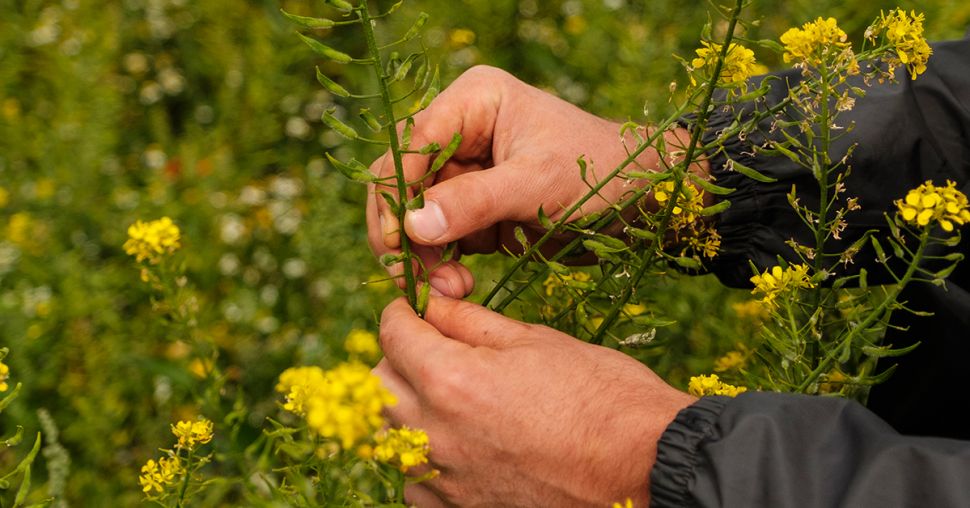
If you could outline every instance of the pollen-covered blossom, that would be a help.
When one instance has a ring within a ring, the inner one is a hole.
[[[681,186],[675,205],[672,209],[670,228],[676,231],[693,225],[704,207],[704,193],[685,181]],[[667,180],[656,185],[653,189],[653,197],[661,207],[665,206],[675,190],[675,182]]]
[[[882,14],[871,31],[873,36],[884,30],[887,39],[894,47],[900,62],[908,67],[912,80],[925,71],[927,62],[932,53],[932,49],[924,38],[923,31],[924,14],[913,11],[908,15],[904,10],[897,8],[886,14]]]
[[[364,358],[375,358],[379,356],[381,351],[376,335],[370,331],[359,329],[352,329],[348,335],[344,342],[344,348],[349,354]]]
[[[9,378],[9,367],[0,359],[0,392],[6,392],[9,388],[7,381]]]
[[[127,254],[134,256],[138,262],[146,260],[157,264],[163,257],[176,251],[180,246],[180,230],[168,216],[160,219],[147,222],[137,221],[128,228],[128,239],[123,246]]]
[[[171,426],[172,432],[178,440],[176,447],[179,448],[192,449],[198,444],[205,444],[211,441],[213,434],[213,422],[203,418],[193,421],[180,421]]]
[[[402,472],[406,472],[408,469],[428,462],[427,455],[430,450],[428,435],[422,430],[409,428],[405,426],[397,429],[389,429],[378,433],[375,437],[376,445],[373,450],[373,455],[375,459],[381,462],[397,466]]]
[[[718,80],[718,85],[731,87],[743,85],[749,77],[753,75],[760,69],[757,64],[752,50],[739,44],[731,43],[723,62]],[[704,41],[702,47],[695,50],[697,57],[692,60],[691,65],[694,69],[710,68],[712,72],[724,45]]]
[[[824,19],[820,17],[814,21],[806,23],[800,28],[791,28],[782,35],[780,39],[785,49],[783,58],[786,63],[790,62],[816,64],[821,63],[821,54],[833,50],[839,52],[849,47],[846,33],[838,27],[836,20],[831,17]]]
[[[915,189],[909,191],[904,199],[895,201],[898,208],[898,213],[904,221],[917,226],[926,226],[937,222],[945,232],[952,232],[956,226],[961,226],[970,221],[970,211],[968,211],[968,198],[964,193],[956,189],[956,183],[948,180],[945,186],[936,186],[929,180]]]
[[[315,367],[304,367],[289,369],[280,375],[280,381],[276,388],[278,392],[286,393],[287,400],[283,408],[304,417],[310,430],[321,437],[336,438],[344,449],[351,449],[355,443],[371,435],[386,423],[381,413],[384,407],[396,404],[396,399],[381,383],[380,378],[372,374],[368,366],[355,362],[341,364],[329,372]]]
[[[767,306],[772,308],[775,304],[774,300],[779,294],[799,288],[811,288],[816,287],[808,275],[809,266],[803,264],[793,264],[785,268],[775,266],[761,274],[753,276],[749,279],[755,286],[751,293],[763,295],[761,301]]]
[[[724,395],[734,397],[741,393],[746,392],[748,388],[735,386],[722,382],[716,374],[691,377],[688,388],[690,394],[698,397],[712,395]]]
[[[139,483],[142,487],[143,492],[150,494],[153,489],[159,494],[163,493],[167,487],[173,485],[182,473],[182,467],[178,459],[174,457],[162,457],[157,460],[149,459],[146,464],[142,466],[139,478]]]

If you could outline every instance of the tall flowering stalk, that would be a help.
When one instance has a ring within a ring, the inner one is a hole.
[[[394,176],[379,179],[356,159],[342,163],[328,154],[328,159],[339,171],[352,180],[377,186],[380,199],[384,200],[396,217],[398,224],[403,225],[406,210],[423,207],[423,190],[420,183],[428,176],[439,170],[457,149],[462,138],[457,132],[447,146],[442,147],[435,143],[413,149],[409,146],[414,114],[428,106],[441,89],[437,70],[429,62],[423,44],[414,52],[403,58],[396,52],[390,52],[391,48],[404,48],[411,40],[418,40],[428,16],[422,12],[408,31],[400,39],[381,45],[374,31],[377,21],[391,14],[401,3],[395,4],[385,13],[371,14],[368,2],[362,1],[355,4],[341,0],[327,0],[328,4],[341,13],[345,19],[339,21],[283,13],[293,22],[307,29],[320,29],[341,26],[356,26],[366,44],[368,54],[363,58],[357,58],[326,45],[315,38],[299,35],[318,56],[335,63],[367,66],[373,73],[377,94],[353,94],[317,69],[317,78],[324,87],[336,96],[361,102],[378,101],[378,116],[367,108],[360,108],[360,117],[364,125],[375,133],[383,135],[386,139],[376,139],[363,136],[350,124],[336,117],[333,110],[324,112],[322,121],[346,139],[385,147],[394,165]],[[424,267],[420,258],[413,254],[409,238],[402,232],[399,236],[401,254],[383,257],[381,261],[387,266],[401,264],[405,295],[410,305],[422,316],[426,307],[430,285],[426,279],[433,267]],[[409,182],[404,170],[403,156],[410,153],[436,156],[427,173]],[[399,112],[394,106],[423,91],[407,112]],[[416,266],[425,279],[420,281]],[[406,84],[403,90],[398,90],[400,83]],[[416,69],[412,80],[411,69]]]

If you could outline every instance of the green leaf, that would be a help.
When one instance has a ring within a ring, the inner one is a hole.
[[[383,127],[375,115],[367,108],[361,108],[359,114],[360,117],[371,130],[375,132],[381,132],[383,129]]]
[[[436,98],[440,91],[440,78],[438,69],[436,68],[430,84],[429,84],[427,89],[417,105],[416,110],[422,110],[428,107],[432,101]]]
[[[425,155],[437,152],[439,152],[441,149],[439,144],[435,142],[432,142],[424,146],[419,149],[419,153]]]
[[[338,160],[328,153],[325,154],[331,164],[342,174],[349,179],[363,183],[369,183],[376,180],[376,176],[370,172],[368,168],[355,159],[351,159],[348,163],[344,163]]]
[[[351,63],[354,59],[349,55],[334,49],[314,39],[299,33],[297,35],[316,53],[321,56],[338,63],[344,64]]]
[[[729,160],[728,165],[730,169],[742,174],[743,175],[759,182],[768,183],[778,182],[776,178],[770,177],[763,174],[754,169],[742,164],[735,160]]]
[[[716,195],[727,195],[732,193],[737,189],[719,186],[704,178],[702,178],[690,172],[689,176],[690,180],[707,192]]]
[[[442,168],[444,164],[448,161],[457,150],[462,140],[461,134],[456,132],[446,147],[440,151],[431,165],[428,173],[431,174],[436,172]]]
[[[378,194],[383,197],[388,206],[393,214],[397,216],[400,211],[400,205],[398,202],[397,198],[390,193],[384,190],[377,190]]]
[[[313,29],[322,29],[331,28],[336,25],[334,21],[324,18],[308,17],[291,14],[282,9],[279,10],[286,18],[302,27]]]
[[[585,155],[580,155],[576,161],[579,167],[581,180],[585,182],[586,181],[587,167],[587,163],[585,159]]]
[[[353,5],[345,0],[325,0],[326,3],[343,12],[348,12],[353,9]]]
[[[336,108],[330,108],[324,112],[321,119],[329,127],[344,137],[350,140],[355,140],[359,138],[359,136],[355,129],[337,119],[333,114]]]
[[[861,351],[868,356],[873,358],[896,357],[902,356],[911,352],[918,346],[920,345],[920,341],[905,347],[893,349],[891,346],[862,346]]]
[[[543,207],[540,205],[538,212],[538,220],[540,225],[547,230],[552,230],[555,226],[552,220],[548,217],[544,211]]]
[[[677,265],[683,268],[693,270],[699,270],[702,268],[702,264],[697,260],[693,258],[685,257],[676,257],[672,259]]]
[[[332,80],[320,71],[319,66],[316,69],[316,76],[318,81],[326,90],[335,95],[341,97],[349,97],[350,95],[349,91]]]
[[[626,232],[632,236],[632,237],[649,241],[654,241],[656,238],[656,234],[650,231],[630,226],[629,226],[624,229],[625,233]]]
[[[400,143],[402,149],[407,150],[411,143],[414,124],[413,117],[408,117],[405,121],[405,126],[402,132]]]
[[[407,210],[415,210],[423,208],[425,203],[423,193],[419,193],[411,199],[407,201],[405,206]]]
[[[557,274],[565,274],[570,272],[570,269],[566,265],[553,261],[547,261],[546,264],[550,270]]]
[[[397,66],[393,75],[393,81],[400,81],[406,78],[408,73],[412,67],[416,54],[413,54],[408,56],[405,60],[398,65]]]
[[[415,311],[419,316],[423,317],[427,310],[429,302],[431,285],[429,283],[425,283],[420,287],[415,307]]]
[[[727,200],[723,200],[718,203],[714,205],[703,208],[699,213],[703,216],[709,216],[717,214],[722,212],[727,209],[731,206],[731,202]]]
[[[393,254],[387,254],[380,255],[379,261],[383,266],[388,267],[402,262],[405,257],[403,253]]]
[[[407,41],[412,39],[419,34],[429,18],[428,14],[424,12],[420,12],[415,22],[404,35],[403,41]]]
[[[18,445],[22,440],[24,431],[23,426],[17,425],[17,429],[14,435],[1,441],[0,440],[0,445],[6,447],[10,447]]]
[[[525,250],[528,250],[530,244],[521,226],[516,226],[514,229],[514,236],[515,238]]]

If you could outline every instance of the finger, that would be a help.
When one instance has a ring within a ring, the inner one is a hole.
[[[532,326],[503,316],[480,305],[460,300],[441,297],[430,298],[425,320],[444,336],[471,346],[481,346],[495,348],[506,348],[520,337],[528,336]]]
[[[429,488],[422,483],[406,484],[404,491],[405,500],[409,505],[421,508],[440,508],[449,506]]]
[[[570,197],[561,195],[564,187],[549,179],[554,172],[541,169],[540,163],[532,164],[525,161],[507,162],[489,169],[462,174],[437,183],[425,191],[425,207],[415,210],[409,210],[405,216],[405,232],[417,243],[429,245],[443,245],[486,229],[501,221],[536,222],[540,205],[550,214],[569,204]]]
[[[397,399],[397,403],[390,406],[385,406],[384,412],[393,426],[407,425],[414,428],[421,428],[420,413],[420,403],[414,390],[408,382],[394,370],[386,359],[382,359],[372,371],[381,381],[384,387],[388,389]]]
[[[415,245],[413,250],[421,259],[423,266],[431,270],[429,274],[429,283],[439,296],[446,296],[460,299],[470,294],[474,284],[470,271],[455,260],[451,260],[441,263],[443,249],[439,247],[434,247]]]
[[[439,359],[445,358],[449,363],[456,362],[466,349],[463,344],[451,340],[444,336],[430,324],[419,317],[403,297],[391,302],[382,313],[380,327],[380,341],[386,359],[397,373],[401,375],[418,393],[422,393],[427,387]]]

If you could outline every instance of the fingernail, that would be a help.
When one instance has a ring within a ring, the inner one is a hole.
[[[439,296],[447,296],[453,298],[460,298],[460,297],[449,279],[445,277],[431,277],[429,280],[433,291],[436,290],[440,293]]]
[[[417,210],[409,211],[406,220],[409,226],[410,232],[419,239],[428,242],[432,242],[444,235],[447,230],[447,224],[443,213],[440,207],[436,202],[428,201],[423,208]]]

